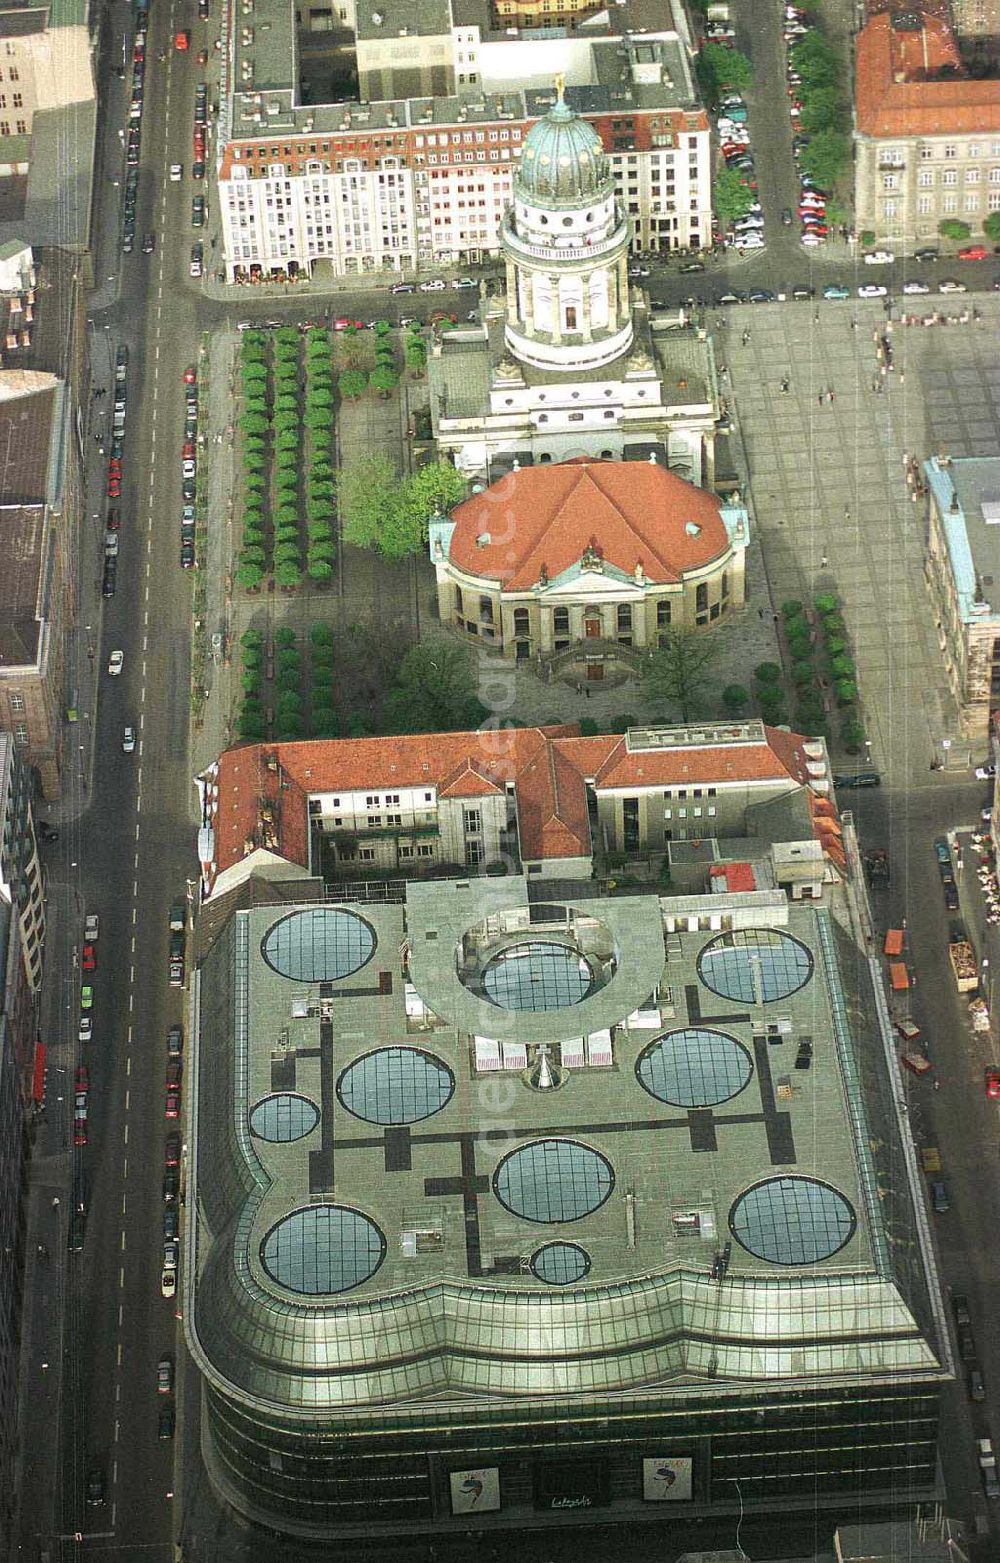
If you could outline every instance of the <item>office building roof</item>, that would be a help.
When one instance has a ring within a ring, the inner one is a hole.
[[[184,1320],[199,1366],[228,1393],[300,1418],[376,1414],[390,1403],[656,1392],[685,1396],[693,1386],[937,1377],[943,1370],[925,1335],[929,1307],[917,1281],[894,1273],[881,1185],[890,1170],[883,1123],[869,1124],[860,1082],[862,1050],[879,1048],[865,969],[828,908],[791,904],[773,889],[706,897],[596,896],[586,883],[576,905],[548,905],[511,877],[406,885],[404,903],[302,901],[286,882],[287,905],[242,903],[217,932],[199,967]],[[897,1186],[891,1194],[894,1243],[913,1250],[913,1214]],[[485,1104],[493,1068],[509,1102],[502,1124]],[[708,915],[725,919],[728,931],[710,931]]]

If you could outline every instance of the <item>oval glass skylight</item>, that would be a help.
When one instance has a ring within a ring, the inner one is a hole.
[[[501,950],[489,960],[483,970],[482,982],[485,996],[498,1007],[514,1011],[545,1011],[576,1005],[589,995],[594,975],[589,963],[576,949],[560,943],[536,939],[521,942]]]
[[[812,975],[813,961],[810,952],[800,941],[785,933],[772,929],[747,929],[721,934],[704,947],[698,958],[698,974],[705,986],[720,997],[751,1005],[772,1002],[789,996],[805,985]]]
[[[263,1266],[272,1279],[289,1290],[308,1296],[334,1295],[350,1291],[372,1277],[382,1264],[386,1253],[386,1238],[374,1222],[358,1210],[343,1206],[317,1205],[297,1210],[273,1225],[261,1244],[260,1255]]]
[[[264,960],[280,975],[304,983],[339,980],[355,973],[370,960],[377,943],[374,930],[362,917],[343,908],[321,907],[294,912],[273,925],[262,940],[261,951]]]
[[[530,1266],[532,1273],[539,1279],[551,1285],[560,1286],[571,1285],[585,1278],[589,1272],[591,1264],[590,1257],[584,1249],[575,1243],[553,1242],[538,1249],[531,1257]]]
[[[426,1119],[442,1109],[450,1099],[455,1088],[454,1076],[444,1063],[422,1050],[404,1047],[382,1048],[356,1060],[343,1071],[337,1083],[337,1093],[344,1107],[356,1117],[367,1122],[389,1125],[402,1125]]]
[[[753,1186],[735,1201],[730,1210],[729,1226],[734,1239],[751,1254],[773,1263],[790,1266],[806,1266],[829,1258],[845,1246],[855,1232],[856,1220],[854,1210],[845,1196],[831,1186],[809,1177],[785,1176],[766,1180]]]
[[[663,1103],[688,1108],[708,1107],[727,1101],[744,1089],[751,1077],[753,1067],[749,1053],[735,1038],[713,1029],[687,1028],[668,1033],[658,1038],[645,1049],[636,1061],[635,1070],[639,1082],[650,1095]]]
[[[607,1200],[614,1186],[614,1173],[605,1157],[591,1148],[572,1140],[548,1139],[534,1142],[510,1153],[497,1167],[493,1180],[494,1191],[503,1206],[514,1214],[537,1223],[559,1223],[577,1220],[597,1210]]]
[[[266,1141],[276,1143],[286,1143],[295,1141],[310,1133],[319,1122],[320,1114],[318,1106],[308,1098],[297,1094],[282,1093],[269,1096],[256,1103],[249,1115],[250,1130],[255,1136]]]

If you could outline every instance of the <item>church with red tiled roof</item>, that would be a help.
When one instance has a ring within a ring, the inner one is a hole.
[[[641,464],[582,457],[562,463],[517,469],[430,524],[429,546],[437,575],[440,618],[461,634],[521,661],[579,649],[581,677],[600,677],[619,647],[654,648],[665,630],[706,628],[744,604],[748,515],[740,502],[726,503],[652,460]]]

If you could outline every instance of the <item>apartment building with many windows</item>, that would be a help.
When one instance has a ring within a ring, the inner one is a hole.
[[[386,271],[405,273],[437,265],[474,263],[499,252],[501,219],[511,197],[513,171],[526,133],[553,105],[555,75],[566,77],[566,102],[599,133],[614,173],[620,201],[631,222],[633,251],[701,247],[711,239],[711,170],[708,123],[693,80],[690,42],[677,17],[662,16],[656,33],[635,6],[623,6],[613,20],[595,18],[592,37],[569,26],[492,30],[492,17],[459,16],[452,0],[452,28],[445,32],[441,4],[411,9],[400,27],[358,16],[355,42],[356,74],[343,80],[344,102],[314,102],[319,86],[310,77],[309,103],[302,102],[297,66],[305,48],[315,75],[314,38],[303,39],[291,29],[268,43],[266,66],[257,49],[260,19],[227,38],[227,90],[223,94],[218,177],[226,277],[238,281],[273,275],[349,275]]]
[[[995,80],[974,78],[966,73],[951,26],[942,17],[915,10],[904,14],[884,13],[871,17],[857,38],[855,201],[857,229],[874,233],[878,240],[898,245],[934,239],[943,219],[965,222],[973,234],[981,234],[986,216],[1000,210],[1000,84]]]

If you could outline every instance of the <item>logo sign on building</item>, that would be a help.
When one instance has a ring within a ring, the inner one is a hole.
[[[643,1496],[646,1501],[679,1501],[690,1500],[692,1496],[692,1457],[661,1457],[643,1459]]]
[[[611,1501],[608,1467],[595,1461],[579,1460],[554,1462],[538,1467],[535,1477],[535,1509],[565,1513],[606,1506]]]
[[[450,1472],[452,1514],[460,1515],[500,1510],[500,1493],[499,1470],[495,1467]]]

